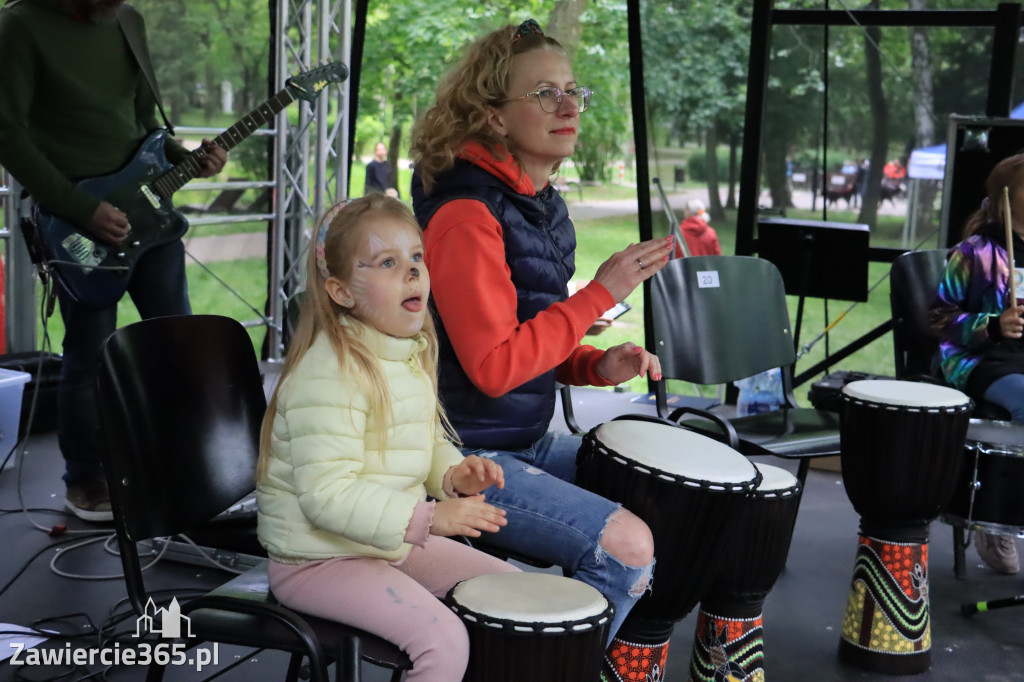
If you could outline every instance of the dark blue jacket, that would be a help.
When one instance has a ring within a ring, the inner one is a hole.
[[[555,303],[567,299],[567,284],[575,270],[574,256],[576,244],[575,232],[564,201],[550,185],[533,196],[519,194],[499,178],[469,162],[460,160],[452,169],[439,176],[432,194],[425,196],[419,176],[414,174],[412,185],[413,205],[417,219],[425,230],[434,213],[443,205],[453,200],[466,199],[483,202],[502,227],[506,257],[518,298],[517,317],[521,324]],[[439,371],[439,394],[448,416],[466,447],[517,450],[530,446],[548,430],[555,406],[555,369],[550,370],[497,398],[491,398],[477,389],[463,371],[435,308],[440,346]]]

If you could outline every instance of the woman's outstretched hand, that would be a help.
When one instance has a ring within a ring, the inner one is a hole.
[[[463,535],[469,537],[480,537],[481,531],[496,532],[507,523],[505,511],[485,502],[483,494],[468,497],[447,499],[436,503],[430,534],[441,536]]]
[[[668,261],[674,247],[674,239],[670,236],[636,244],[632,244],[622,251],[615,253],[598,268],[594,279],[604,285],[617,302],[625,299],[638,285],[658,272]]]
[[[619,384],[638,376],[642,377],[647,374],[656,381],[662,378],[660,362],[657,356],[630,342],[609,348],[596,364],[596,370],[605,379],[614,384]]]

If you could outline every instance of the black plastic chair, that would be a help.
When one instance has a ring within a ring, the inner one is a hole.
[[[253,490],[259,445],[259,429],[267,405],[261,376],[251,340],[242,325],[230,318],[208,315],[155,318],[126,326],[107,338],[97,373],[106,472],[110,487],[116,532],[129,600],[140,617],[150,597],[141,568],[138,542],[184,534],[204,524]],[[412,664],[396,645],[353,627],[298,614],[277,604],[269,590],[265,562],[198,598],[182,603],[182,614],[189,617],[193,636],[186,645],[215,642],[291,652],[288,680],[297,680],[303,658],[309,659],[310,680],[326,682],[328,661],[337,661],[337,680],[359,680],[359,659],[394,670],[393,680]],[[163,666],[151,665],[147,679],[162,680]]]
[[[939,334],[931,327],[928,310],[945,269],[945,250],[934,249],[904,253],[893,261],[890,272],[890,300],[893,325],[893,342],[895,357],[895,377],[902,380],[921,380],[941,382],[932,372],[931,364],[938,348]]]
[[[931,326],[928,310],[945,270],[946,252],[943,248],[908,252],[901,255],[892,264],[890,274],[890,299],[893,324],[893,341],[895,356],[895,374],[898,379],[946,383],[943,377],[932,372],[931,364],[938,349],[940,336]],[[1004,421],[1011,419],[1007,410],[998,405],[977,399],[974,417]]]
[[[768,454],[799,461],[797,477],[803,485],[812,458],[840,454],[839,415],[823,410],[798,407],[792,392],[792,369],[796,356],[783,280],[776,266],[764,259],[742,256],[701,256],[671,260],[651,281],[656,350],[661,361],[664,377],[698,384],[715,385],[739,380],[778,366],[781,370],[787,403],[780,410],[724,420],[736,431],[739,451],[748,456]],[[687,406],[669,412],[664,380],[656,386],[658,415],[715,438],[722,431],[715,416]]]
[[[893,340],[895,356],[895,374],[898,379],[925,381],[946,384],[943,377],[932,372],[931,364],[938,349],[939,335],[931,326],[928,311],[945,269],[946,252],[942,249],[907,252],[898,257],[892,264],[890,274],[890,299],[893,324]],[[982,400],[975,399],[976,406],[972,416],[1006,422],[1010,419],[1009,412],[999,405]]]

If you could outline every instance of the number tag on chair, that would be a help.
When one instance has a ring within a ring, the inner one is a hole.
[[[698,288],[720,288],[719,274],[717,271],[698,271],[697,273]]]

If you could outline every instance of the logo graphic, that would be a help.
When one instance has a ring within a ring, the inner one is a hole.
[[[180,606],[175,596],[167,608],[157,607],[151,596],[145,605],[144,614],[137,619],[136,631],[133,636],[137,638],[144,637],[147,633],[156,634],[167,639],[177,639],[182,637],[182,623],[184,620],[185,628],[184,637],[194,637],[191,628],[191,619],[187,616],[182,616]]]
[[[197,673],[201,673],[207,665],[219,665],[219,645],[215,641],[210,648],[199,647],[191,649],[183,642],[160,641],[156,643],[142,641],[123,648],[120,641],[114,641],[112,646],[100,648],[72,648],[71,642],[65,642],[63,648],[46,648],[20,642],[10,643],[14,653],[9,659],[10,665],[87,666],[101,665],[106,666],[149,666],[154,663],[160,666],[194,666]],[[193,638],[191,618],[181,615],[181,608],[175,597],[166,608],[158,608],[151,597],[146,604],[143,615],[137,618],[135,638],[145,638],[156,634],[163,640],[177,640],[183,637]]]

